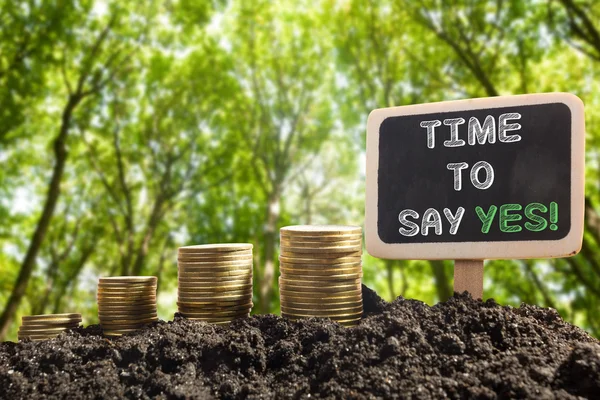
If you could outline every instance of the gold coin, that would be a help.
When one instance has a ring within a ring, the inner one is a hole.
[[[155,309],[154,311],[134,314],[135,313],[111,313],[113,312],[99,313],[98,315],[99,319],[103,321],[120,320],[125,320],[129,321],[138,320],[145,320],[155,318],[157,318],[157,313]]]
[[[226,278],[238,280],[252,278],[252,268],[222,268],[218,269],[212,268],[198,268],[180,267],[178,270],[178,276],[181,280],[184,276],[186,279],[191,278],[201,278],[205,280],[211,278]]]
[[[144,316],[103,316],[99,318],[101,324],[118,324],[122,325],[127,324],[145,324],[153,322],[158,320],[157,314],[149,314]]]
[[[191,299],[192,298],[196,299],[215,298],[223,298],[225,297],[230,298],[247,297],[252,295],[252,290],[241,290],[221,292],[192,291],[184,291],[178,290],[178,297],[181,298]]]
[[[21,326],[18,331],[18,334],[24,335],[25,334],[58,334],[63,332],[67,330],[69,328],[31,328],[29,327],[25,328]]]
[[[181,276],[177,276],[177,283],[193,283],[204,284],[209,283],[226,284],[233,283],[238,284],[243,282],[246,283],[253,283],[252,274],[248,270],[246,276],[194,276],[187,275],[183,279]]]
[[[253,245],[248,243],[225,243],[221,244],[209,244],[186,246],[180,247],[178,250],[179,254],[194,254],[199,253],[203,254],[207,253],[234,252],[252,250]]]
[[[298,302],[302,301],[306,303],[310,303],[309,299],[321,295],[322,297],[322,293],[316,292],[292,292],[288,291],[286,292],[282,292],[281,296],[286,298],[289,301],[293,301]],[[347,292],[338,292],[334,293],[342,295],[338,298],[337,298],[338,303],[341,303],[349,301],[355,301],[360,298],[360,297],[355,294],[353,296],[351,291]],[[334,298],[332,299],[326,299],[322,301],[329,301],[333,302],[337,299]]]
[[[178,265],[178,272],[186,272],[195,273],[193,272],[202,273],[214,273],[237,272],[237,271],[244,272],[252,272],[252,265],[240,265],[216,266],[212,266],[208,265],[204,266],[194,265]]]
[[[234,290],[252,290],[253,285],[245,283],[243,284],[223,284],[221,285],[212,283],[212,285],[200,285],[196,284],[188,285],[178,285],[179,290],[190,291],[223,292]]]
[[[212,278],[210,277],[218,278],[222,278],[229,277],[236,280],[250,278],[252,277],[252,271],[248,269],[249,270],[243,270],[223,272],[197,272],[179,271],[178,274],[180,280],[185,280],[188,278]]]
[[[281,232],[280,235],[280,242],[289,243],[299,242],[304,243],[316,243],[328,245],[343,242],[355,242],[362,241],[363,237],[362,234],[336,235],[323,235],[319,236],[309,235],[291,235]]]
[[[143,291],[125,290],[113,291],[107,291],[99,289],[97,291],[97,295],[101,295],[109,297],[115,296],[118,297],[128,297],[126,296],[135,297],[139,297],[156,296],[156,289],[149,290]]]
[[[233,306],[241,304],[245,304],[251,301],[251,297],[250,299],[226,300],[203,300],[191,301],[183,300],[185,301],[178,300],[177,303],[178,307],[188,308],[201,307],[222,307]]]
[[[104,310],[106,309],[99,310],[98,315],[102,317],[116,317],[121,318],[119,317],[138,318],[142,318],[148,316],[156,316],[157,310],[155,306],[154,308],[150,308],[137,310]]]
[[[284,234],[295,235],[327,236],[351,234],[358,234],[362,233],[362,228],[359,226],[333,225],[294,225],[292,226],[287,226],[280,229],[280,233]]]
[[[19,331],[44,331],[51,330],[49,331],[55,330],[59,331],[63,330],[72,329],[78,328],[81,325],[77,324],[67,325],[45,325],[38,324],[34,325],[21,325],[19,329]]]
[[[357,264],[363,262],[360,256],[347,256],[336,258],[313,258],[308,255],[304,254],[303,257],[294,257],[286,255],[280,255],[279,258],[280,262],[288,264],[299,264],[324,265],[333,265],[338,264],[353,263]]]
[[[327,273],[354,273],[362,271],[362,262],[354,263],[324,264],[295,264],[283,262],[279,262],[280,269],[283,269],[294,272],[297,271],[311,271]],[[348,271],[346,272],[339,272],[341,271]]]
[[[187,290],[210,291],[210,290],[223,291],[241,289],[247,289],[251,290],[254,284],[245,282],[241,283],[218,282],[208,283],[195,283],[197,282],[189,283],[185,283],[181,283],[178,285],[178,289],[186,291]]]
[[[240,314],[236,316],[228,317],[215,318],[195,317],[188,317],[185,315],[183,316],[189,319],[202,321],[204,322],[211,323],[228,322],[233,320],[235,319],[246,318],[250,315],[247,313],[243,314]]]
[[[306,291],[298,293],[280,289],[280,297],[290,301],[313,303],[325,302],[330,303],[339,303],[351,301],[357,301],[362,300],[362,295],[361,291],[355,291],[328,293],[314,293],[308,296]]]
[[[178,260],[178,265],[180,266],[184,265],[189,266],[213,266],[217,267],[238,266],[252,266],[253,262],[252,258],[247,259],[235,260]]]
[[[23,316],[21,321],[46,321],[50,322],[59,321],[69,321],[77,320],[81,321],[81,314],[75,313],[66,313],[64,314],[47,314],[28,316]]]
[[[226,276],[216,277],[212,276],[208,277],[192,277],[188,276],[182,277],[178,276],[178,284],[209,284],[213,283],[218,284],[230,284],[228,283],[236,284],[245,283],[250,284],[253,282],[253,278],[251,274],[246,275],[248,276]]]
[[[53,328],[70,327],[78,327],[82,320],[72,320],[70,321],[31,321],[23,321],[21,327],[32,327],[36,328],[45,327]]]
[[[281,256],[294,259],[298,258],[303,259],[310,259],[319,261],[323,259],[334,259],[338,260],[341,258],[358,257],[362,257],[362,249],[358,248],[340,248],[336,250],[329,248],[318,249],[304,248],[281,248]]]
[[[151,314],[144,317],[146,318],[140,318],[141,316],[134,315],[114,316],[106,317],[108,316],[99,316],[99,321],[101,325],[112,325],[141,324],[145,324],[153,322],[158,320],[157,314],[151,315]]]
[[[244,309],[230,310],[225,309],[216,311],[212,310],[184,310],[179,312],[183,314],[188,317],[201,318],[218,318],[235,316],[242,315],[247,315],[250,311],[249,307]]]
[[[297,308],[281,305],[281,312],[289,314],[304,314],[304,313],[315,316],[319,316],[342,315],[361,314],[363,313],[363,309],[362,305],[355,307],[342,308],[334,309],[326,309],[304,308]]]
[[[99,286],[97,290],[98,292],[111,294],[128,293],[141,294],[152,293],[156,293],[156,287],[133,288],[129,287],[109,287]]]
[[[224,301],[242,301],[247,302],[252,300],[252,293],[242,293],[238,294],[209,295],[188,294],[184,295],[180,294],[178,296],[178,301],[183,302],[189,302]]]
[[[106,276],[98,279],[101,284],[108,283],[112,283],[133,284],[139,284],[144,283],[155,284],[158,282],[158,278],[154,276]]]
[[[345,252],[347,253],[355,251],[362,251],[362,243],[351,243],[345,242],[348,244],[328,243],[319,244],[315,243],[294,243],[282,242],[280,247],[282,253],[294,252],[299,253],[310,253],[339,252]]]
[[[312,287],[320,289],[324,289],[338,287],[346,286],[351,287],[355,287],[361,283],[361,277],[351,279],[335,280],[331,280],[323,279],[313,280],[308,277],[302,276],[291,276],[283,275],[279,277],[279,285],[291,286]]]
[[[156,293],[157,287],[120,287],[112,286],[114,287],[101,286],[97,286],[97,292],[100,292],[110,294],[128,293],[141,294],[151,294]]]
[[[333,292],[338,292],[360,290],[361,284],[359,279],[346,283],[334,282],[326,285],[322,283],[317,285],[313,282],[305,281],[290,282],[280,277],[279,280],[279,284],[280,288],[286,289],[286,288],[292,291],[307,291],[311,292],[314,291],[329,294]]]
[[[282,310],[281,315],[283,317],[308,318],[312,317],[319,318],[330,318],[336,320],[353,320],[361,317],[363,312],[346,313],[342,313],[336,314],[332,313],[328,315],[314,315],[313,313],[305,312],[283,312]]]
[[[224,306],[215,306],[207,305],[195,306],[179,305],[178,308],[180,310],[186,310],[191,312],[198,311],[221,311],[221,310],[225,311],[229,311],[247,309],[251,309],[254,305],[251,300],[250,302],[246,302],[242,304],[237,303]]]
[[[181,289],[178,293],[178,298],[183,299],[193,299],[203,301],[208,298],[209,299],[234,298],[244,298],[252,296],[252,291],[249,290],[232,292],[201,292],[181,291]]]
[[[110,331],[117,330],[135,329],[139,329],[143,328],[148,325],[152,323],[150,322],[146,323],[132,324],[108,324],[102,323],[100,324],[102,329],[105,330],[112,330]]]
[[[152,308],[156,308],[156,301],[146,302],[124,302],[122,301],[118,302],[110,301],[108,302],[98,302],[98,310],[108,310],[106,311],[115,310],[123,310],[132,311],[136,310],[140,311],[145,310]]]
[[[252,285],[242,285],[240,286],[205,286],[203,287],[199,286],[185,287],[181,286],[177,288],[179,292],[192,293],[197,293],[200,295],[208,295],[212,294],[219,295],[229,293],[235,294],[236,293],[252,293]]]
[[[97,300],[98,304],[102,303],[103,304],[147,304],[151,304],[156,302],[156,296],[144,296],[136,297],[114,296],[98,295]]]
[[[253,282],[252,277],[241,277],[238,279],[222,279],[206,278],[202,278],[202,280],[178,279],[178,286],[203,287],[218,287],[241,286],[252,286]]]
[[[204,297],[190,296],[186,296],[178,295],[178,302],[188,306],[193,306],[191,305],[197,303],[200,305],[204,304],[209,305],[212,303],[227,302],[231,305],[247,304],[252,301],[252,297],[251,293],[246,295],[232,296]]]
[[[157,286],[157,281],[151,282],[152,281],[144,282],[132,282],[126,283],[128,282],[112,281],[102,281],[98,283],[98,287],[110,289],[115,289],[119,288],[126,289],[135,289],[156,288]]]
[[[191,262],[218,262],[241,261],[251,262],[253,258],[252,250],[247,252],[223,253],[193,254],[182,254],[178,255],[178,261]]]
[[[293,273],[289,273],[285,271],[280,271],[280,277],[287,281],[303,281],[340,283],[341,282],[347,282],[356,281],[361,279],[363,275],[362,271],[354,273],[346,274],[333,274],[329,275],[319,274],[309,274],[308,272],[300,273],[296,271]]]
[[[178,260],[177,263],[178,267],[200,267],[211,268],[244,267],[253,268],[253,260],[236,260],[228,261],[218,260],[214,261],[206,260]]]
[[[281,254],[299,253],[303,253],[316,254],[320,256],[324,253],[347,253],[362,252],[362,244],[358,245],[344,246],[318,246],[320,247],[312,246],[306,247],[290,245],[290,246],[281,244]]]
[[[97,286],[98,288],[117,289],[121,289],[125,290],[132,289],[146,289],[157,288],[157,282],[152,283],[148,282],[149,283],[134,283],[136,282],[131,283],[111,282],[99,282]]]
[[[156,296],[156,291],[147,291],[143,292],[131,291],[103,291],[99,289],[97,292],[97,297],[101,296],[105,298],[121,297],[136,298],[146,298]]]
[[[295,270],[281,269],[280,267],[280,276],[289,280],[298,279],[321,281],[329,281],[352,280],[361,278],[363,274],[362,270],[356,270],[346,273],[335,270],[325,270],[326,272],[314,270]]]
[[[304,240],[300,238],[292,238],[282,237],[280,240],[280,246],[283,248],[293,247],[310,248],[316,248],[339,247],[358,247],[362,248],[362,244],[363,244],[361,239],[349,240],[330,241],[310,240]]]
[[[125,306],[118,305],[114,306],[109,304],[108,306],[104,304],[100,307],[98,307],[98,312],[107,313],[111,313],[130,314],[132,313],[137,314],[141,314],[156,311],[156,302],[151,304],[141,305],[142,306],[136,305],[130,305],[132,306],[124,305]]]
[[[362,307],[363,303],[362,300],[358,300],[339,302],[335,303],[323,302],[312,302],[314,303],[299,301],[291,301],[287,298],[283,299],[283,297],[279,303],[283,306],[294,308],[319,309],[338,309],[343,308]]]
[[[188,315],[195,314],[218,315],[224,313],[230,314],[249,313],[252,309],[251,307],[229,308],[213,309],[197,308],[193,308],[187,307],[189,308],[182,308],[178,309],[178,312],[184,314]]]

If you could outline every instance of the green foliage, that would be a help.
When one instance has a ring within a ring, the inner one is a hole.
[[[486,263],[485,296],[516,307],[522,302],[557,308],[563,317],[600,337],[600,257],[599,122],[600,6],[593,2],[457,1],[360,0],[282,1],[195,1],[141,2],[49,1],[0,1],[0,291],[0,305],[8,304],[48,193],[48,183],[56,164],[54,145],[71,101],[78,100],[67,123],[66,160],[55,211],[27,284],[27,295],[13,318],[8,337],[14,339],[20,315],[45,312],[82,311],[86,323],[96,322],[95,287],[98,275],[153,274],[160,277],[159,312],[168,320],[176,309],[176,248],[190,243],[249,242],[255,245],[255,312],[278,311],[277,280],[278,228],[292,224],[362,224],[364,208],[364,126],[370,109],[467,97],[569,90],[585,101],[587,130],[586,232],[583,250],[576,258],[553,260],[497,260]],[[388,300],[400,295],[434,304],[451,291],[452,262],[382,260],[364,255],[364,281]]]

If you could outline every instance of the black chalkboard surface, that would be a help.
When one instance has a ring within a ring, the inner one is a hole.
[[[404,107],[388,109],[379,115],[377,125],[370,125],[368,142],[368,160],[376,174],[367,172],[368,190],[377,192],[367,194],[367,249],[376,235],[377,249],[385,249],[384,255],[398,255],[408,259],[407,249],[393,252],[394,245],[419,244],[517,242],[555,243],[570,236],[569,244],[573,247],[573,237],[582,235],[583,163],[583,110],[569,104],[574,96],[566,95],[569,101],[563,101],[559,94],[534,95],[532,104],[526,104],[521,96],[499,98],[499,103],[488,102],[480,107],[472,101],[465,104],[465,110],[455,106],[446,111],[441,102],[436,108],[412,109],[405,114]],[[541,257],[540,251],[533,251],[532,257]],[[557,255],[548,249],[546,256]],[[449,253],[447,258],[461,258]],[[540,95],[548,102],[539,102]],[[511,98],[520,100],[511,105]],[[369,148],[376,142],[376,149]]]

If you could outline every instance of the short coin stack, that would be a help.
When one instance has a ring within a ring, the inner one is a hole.
[[[187,318],[219,324],[226,324],[237,318],[247,317],[252,309],[252,272],[253,268],[252,249],[252,244],[240,243],[211,244],[181,247],[178,252],[178,311]]]
[[[104,277],[99,279],[97,298],[98,302],[99,321],[105,336],[114,337],[133,332],[152,322],[157,321],[157,311],[156,300],[157,278],[153,276],[124,276],[122,277]]]
[[[69,329],[78,327],[82,320],[81,314],[71,313],[73,314],[51,314],[28,316],[22,316],[22,324],[18,332],[18,339],[20,340],[28,338],[34,341],[38,341],[55,338],[61,333]]]
[[[355,325],[360,321],[363,312],[361,283],[362,273],[362,231],[360,227],[327,225],[323,226],[287,226],[280,230],[281,245],[279,286],[282,316],[292,319],[311,317],[326,317],[348,326]]]

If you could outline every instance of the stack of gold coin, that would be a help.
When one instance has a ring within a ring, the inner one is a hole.
[[[252,309],[252,273],[253,269],[252,244],[240,243],[229,244],[211,244],[181,247],[178,252],[178,311],[187,318],[219,324],[226,324],[237,318],[247,317]]]
[[[27,338],[36,341],[51,339],[57,337],[60,333],[70,329],[78,327],[82,320],[81,314],[71,313],[67,314],[49,314],[29,316],[22,316],[22,324],[18,332],[18,339],[21,340]]]
[[[360,227],[327,225],[321,226],[306,225],[285,227],[280,230],[280,275],[279,282],[281,309],[282,316],[292,319],[312,317],[325,317],[347,326],[356,325],[360,321],[363,311],[361,281],[362,275],[362,231]]]
[[[121,277],[104,277],[99,279],[97,298],[99,319],[104,335],[113,337],[134,332],[146,325],[157,320],[156,292],[157,286],[157,278],[153,276],[125,276]]]

